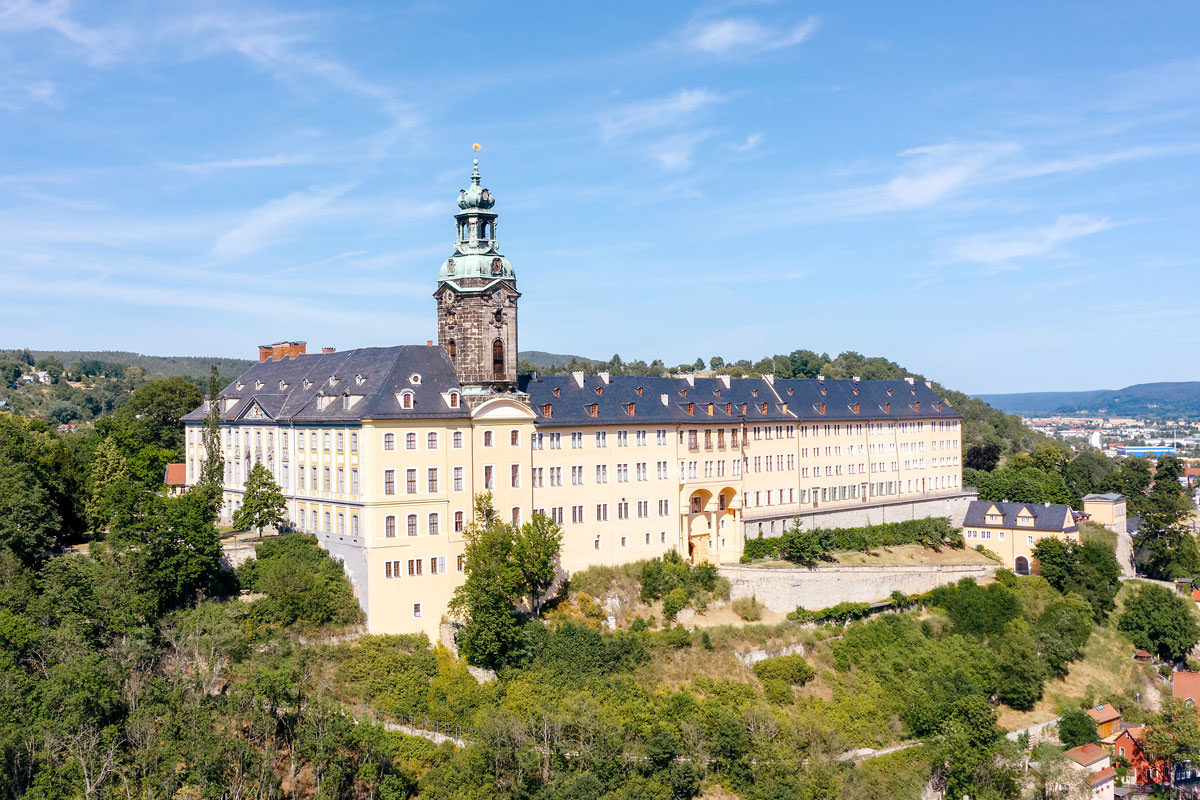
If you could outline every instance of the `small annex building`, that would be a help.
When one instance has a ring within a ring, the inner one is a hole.
[[[1121,712],[1112,706],[1103,704],[1087,709],[1086,713],[1096,723],[1098,736],[1103,740],[1116,735],[1120,732]]]
[[[1122,494],[1110,492],[1111,493],[1094,493],[1083,496],[1083,511],[1090,516],[1092,521],[1109,529],[1118,534],[1123,534],[1127,533],[1126,497]]]
[[[1054,504],[1035,504],[1004,501],[991,501],[975,500],[968,505],[963,525],[963,536],[968,547],[981,545],[1000,556],[1004,563],[1017,574],[1027,575],[1037,571],[1033,553],[1038,541],[1048,536],[1078,543],[1078,528],[1073,510],[1068,505]]]
[[[1110,752],[1104,748],[1093,743],[1089,743],[1067,750],[1066,755],[1083,775],[1090,790],[1089,796],[1095,800],[1110,800],[1114,797],[1116,772],[1113,766]]]

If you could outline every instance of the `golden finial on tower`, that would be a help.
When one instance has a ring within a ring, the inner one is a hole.
[[[476,152],[477,152],[481,149],[481,145],[478,143],[473,143],[472,145],[472,149]]]

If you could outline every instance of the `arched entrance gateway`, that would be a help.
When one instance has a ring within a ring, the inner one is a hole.
[[[1029,560],[1023,556],[1017,556],[1014,564],[1015,572],[1020,575],[1030,575],[1030,567]]]
[[[716,563],[736,557],[741,539],[739,524],[740,502],[738,492],[730,487],[725,487],[714,493],[708,489],[696,489],[689,495],[684,510],[688,560],[694,564],[709,562]]]

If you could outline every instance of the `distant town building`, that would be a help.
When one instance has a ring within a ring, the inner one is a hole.
[[[1118,456],[1133,457],[1148,457],[1155,458],[1167,455],[1176,455],[1176,446],[1163,446],[1118,446],[1116,449]]]
[[[1074,542],[1078,542],[1078,529],[1073,511],[1068,505],[1030,504],[1003,501],[997,502],[976,500],[969,504],[963,524],[963,534],[967,546],[981,545],[1000,556],[1006,565],[1018,574],[1027,575],[1037,571],[1033,551],[1038,541],[1048,536]]]
[[[1090,743],[1067,750],[1066,754],[1078,771],[1083,773],[1085,781],[1090,790],[1090,797],[1094,800],[1112,800],[1114,796],[1116,771],[1112,765],[1109,751],[1098,745]]]
[[[164,483],[167,489],[169,495],[174,496],[181,494],[187,486],[187,466],[186,462],[168,463],[165,468]]]

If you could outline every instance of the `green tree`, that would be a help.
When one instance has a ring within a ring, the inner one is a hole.
[[[224,465],[220,443],[220,386],[217,368],[214,363],[210,368],[207,398],[207,408],[202,431],[202,440],[204,451],[204,458],[200,465],[200,473],[196,489],[204,494],[209,503],[213,519],[217,517],[220,509],[222,494]]]
[[[263,528],[270,526],[282,526],[286,520],[286,501],[270,473],[261,462],[255,463],[245,481],[242,504],[234,513],[232,522],[235,528],[248,530],[253,529],[261,536]]]
[[[998,444],[988,443],[989,444],[972,445],[968,447],[962,464],[969,469],[991,472],[997,467],[1001,454],[1001,450]]]
[[[184,444],[183,431],[179,419],[201,405],[203,398],[194,384],[182,377],[172,377],[151,382],[135,390],[126,404],[122,406],[111,416],[100,421],[98,427],[103,433],[113,436],[126,455],[134,454],[146,446],[182,453]]]
[[[1071,748],[1090,743],[1096,742],[1098,738],[1098,731],[1096,722],[1085,711],[1078,709],[1070,709],[1061,715],[1057,725],[1060,739],[1067,748]]]
[[[130,478],[125,460],[111,437],[106,437],[98,445],[90,467],[87,487],[88,493],[85,502],[86,515],[92,530],[98,532],[105,531],[113,519],[121,510],[130,508],[132,504]]]
[[[528,600],[530,611],[535,615],[539,614],[542,597],[553,584],[557,574],[562,537],[562,527],[543,514],[534,514],[530,521],[523,524],[514,534],[512,554],[521,583],[521,587]]]
[[[512,526],[499,519],[492,506],[490,493],[482,493],[475,498],[474,518],[465,531],[464,564],[465,580],[455,590],[448,609],[462,620],[462,625],[456,636],[456,643],[468,661],[474,665],[492,668],[505,664],[520,639],[520,630],[513,603],[522,596],[524,584],[513,555],[514,533]]]
[[[26,565],[36,564],[55,544],[61,528],[61,519],[51,500],[50,495],[32,467],[24,463],[0,460],[0,548],[9,550]]]
[[[1135,646],[1156,653],[1163,658],[1177,660],[1184,658],[1200,639],[1200,629],[1190,609],[1191,602],[1158,585],[1146,584],[1138,587],[1125,602],[1124,608],[1118,619],[1118,629],[1126,634]]]
[[[1196,761],[1200,753],[1200,719],[1194,706],[1181,699],[1166,698],[1160,712],[1146,729],[1145,752],[1151,762],[1164,761],[1168,763],[1168,774],[1173,774],[1173,765],[1179,762]]]

